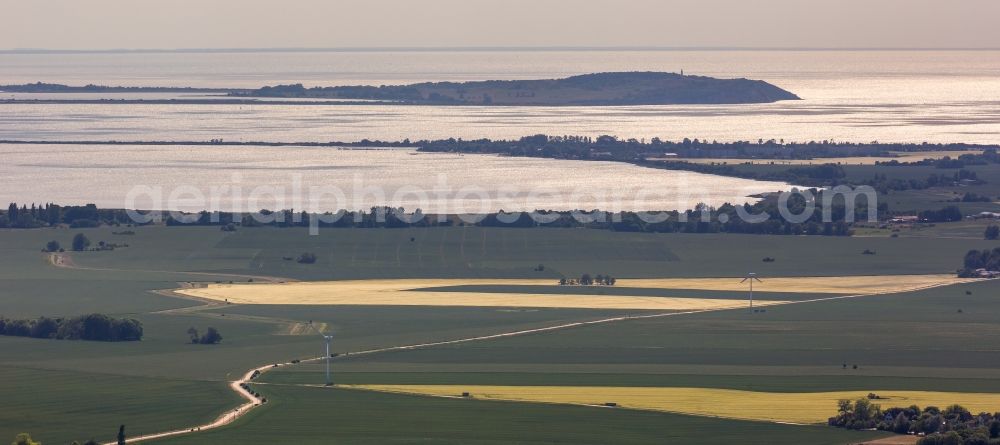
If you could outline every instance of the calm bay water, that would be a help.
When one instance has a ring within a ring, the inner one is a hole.
[[[39,145],[0,145],[0,175],[4,185],[0,190],[0,202],[95,203],[102,207],[123,208],[250,211],[287,208],[326,211],[342,209],[366,209],[377,204],[436,213],[476,213],[543,209],[564,210],[659,210],[692,208],[699,203],[714,205],[752,201],[747,195],[789,189],[785,184],[652,169],[621,163],[423,153],[402,149],[360,150],[310,147],[254,147]]]
[[[183,140],[221,138],[233,140],[298,141],[351,141],[363,139],[480,138],[514,138],[533,133],[588,135],[612,134],[622,137],[679,139],[752,140],[763,139],[813,140],[1000,143],[1000,51],[904,51],[900,52],[772,51],[734,51],[488,52],[309,52],[118,54],[0,54],[0,84],[42,81],[80,85],[90,83],[111,85],[253,87],[271,84],[303,82],[307,85],[396,84],[422,81],[547,78],[601,71],[658,70],[722,77],[746,77],[765,80],[796,93],[805,100],[758,105],[605,107],[468,107],[208,105],[0,105],[0,138],[44,140],[65,139],[150,139]]]
[[[0,104],[0,139],[41,140],[138,140],[339,141],[441,138],[515,138],[536,133],[669,139],[750,140],[754,139],[1000,143],[1000,51],[945,52],[591,51],[485,52],[320,52],[44,54],[0,53],[0,85],[40,81],[79,85],[246,87],[300,82],[307,85],[396,84],[422,81],[551,78],[591,72],[649,70],[766,80],[799,95],[805,100],[755,105],[592,107],[456,107],[373,105],[314,105]],[[165,194],[185,185],[206,194],[212,186],[233,185],[233,175],[238,173],[241,186],[291,186],[297,174],[302,183],[332,185],[350,192],[355,177],[381,187],[386,195],[341,205],[326,198],[294,207],[324,210],[386,204],[436,211],[563,209],[609,207],[596,198],[567,194],[575,189],[602,196],[621,190],[667,190],[664,196],[625,199],[621,208],[638,210],[686,208],[698,203],[744,202],[745,196],[788,186],[640,168],[621,164],[471,156],[413,155],[400,151],[362,152],[330,149],[266,148],[0,145],[0,200],[98,204],[120,207],[134,186],[166,187]],[[408,185],[435,191],[437,175],[444,175],[451,187],[480,187],[489,199],[463,198],[453,194],[422,201],[393,195]],[[522,186],[512,202],[496,199],[510,183]],[[529,192],[547,187],[558,189],[558,197],[538,197]],[[245,199],[206,206],[224,209],[250,205]],[[97,95],[110,98],[163,98],[159,95]],[[201,208],[193,203],[176,203],[169,208]],[[276,201],[259,203],[259,207],[281,207]],[[695,190],[704,196],[680,199]]]

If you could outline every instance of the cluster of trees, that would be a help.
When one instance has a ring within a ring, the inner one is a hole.
[[[984,236],[986,240],[995,240],[1000,239],[1000,226],[994,225],[989,225],[984,232]]]
[[[957,202],[990,202],[993,200],[988,196],[982,195],[972,192],[966,192],[962,197],[954,199]]]
[[[845,400],[838,401],[838,415],[830,418],[828,422],[831,426],[858,430],[875,429],[903,434],[922,434],[926,436],[919,441],[917,445],[1000,445],[1000,413],[987,413],[973,414],[960,405],[953,405],[942,409],[931,406],[922,409],[915,405],[910,407],[884,409],[870,401],[877,395],[871,394],[867,397],[855,401]]]
[[[918,213],[918,216],[921,221],[932,222],[950,222],[961,221],[963,217],[961,210],[956,206],[947,206],[938,210],[924,210]]]
[[[959,277],[977,277],[976,269],[984,269],[988,271],[1000,271],[1000,247],[990,250],[971,250],[964,256],[963,266],[959,271]]]
[[[592,276],[588,273],[583,273],[579,279],[571,279],[561,278],[558,285],[583,285],[587,286],[594,285],[614,286],[617,279],[609,275],[605,275],[597,274],[596,276]]]
[[[208,327],[204,334],[199,335],[199,332],[196,328],[192,327],[187,330],[191,344],[218,344],[223,338],[217,329],[213,327]]]
[[[974,184],[983,184],[986,182],[979,179],[975,171],[961,169],[951,174],[932,174],[924,179],[907,178],[909,179],[897,178],[891,178],[884,174],[875,174],[871,180],[857,181],[857,185],[868,185],[883,193],[890,191],[915,190],[922,190],[933,187],[944,186],[952,186],[963,181],[968,181]]]
[[[96,227],[103,224],[112,225],[129,224],[133,223],[124,210],[99,209],[93,204],[82,206],[61,206],[54,204],[34,205],[19,205],[15,203],[10,203],[6,212],[0,211],[0,228],[35,228],[59,225],[63,224],[75,228]]]
[[[952,169],[975,165],[986,165],[992,163],[1000,163],[1000,154],[998,154],[997,147],[992,146],[978,147],[983,149],[983,154],[975,154],[967,153],[960,155],[956,158],[945,156],[941,158],[928,158],[920,161],[902,162],[895,160],[876,162],[876,165],[893,166],[933,166],[937,168],[943,168]]]
[[[138,341],[142,339],[143,329],[141,322],[137,320],[126,318],[116,319],[103,314],[97,313],[70,318],[59,318],[41,317],[37,319],[10,319],[0,318],[0,335],[48,339],[102,341],[114,342],[123,341]]]
[[[128,247],[128,244],[109,243],[104,241],[99,241],[97,247],[90,249],[91,242],[87,236],[82,233],[77,233],[73,238],[71,244],[71,249],[77,252],[91,250],[114,250],[115,248]],[[44,252],[62,252],[65,250],[57,240],[48,241],[43,249]]]

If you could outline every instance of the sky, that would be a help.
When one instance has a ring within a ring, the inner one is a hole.
[[[280,0],[0,0],[3,19],[0,29],[0,49],[53,49],[76,50],[215,48],[374,48],[397,47],[638,47],[807,48],[1000,48],[1000,0],[987,0]]]

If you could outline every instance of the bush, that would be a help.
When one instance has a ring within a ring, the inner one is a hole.
[[[208,327],[205,334],[201,337],[200,342],[202,344],[218,344],[223,338],[219,332],[213,327]]]
[[[936,433],[925,437],[921,439],[917,442],[917,445],[962,445],[963,441],[960,435],[954,431],[951,431],[945,434]]]
[[[297,262],[301,264],[313,264],[316,262],[317,258],[315,254],[309,252],[305,252],[298,257]]]
[[[41,443],[33,440],[30,435],[31,434],[25,433],[20,433],[16,435],[12,445],[41,445]]]

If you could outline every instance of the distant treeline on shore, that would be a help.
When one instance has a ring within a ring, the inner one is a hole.
[[[986,158],[977,158],[978,155],[962,154],[950,160],[954,166],[961,162],[996,162],[999,145],[990,145],[959,143],[937,144],[931,143],[841,142],[828,140],[799,142],[771,139],[767,140],[722,142],[686,138],[679,140],[620,138],[611,135],[593,136],[554,136],[538,134],[517,139],[467,139],[455,138],[428,140],[405,140],[389,141],[365,139],[351,142],[337,141],[320,142],[270,141],[232,141],[221,138],[195,141],[103,140],[61,140],[51,141],[2,139],[0,144],[91,145],[139,145],[162,146],[186,145],[203,146],[285,146],[361,148],[411,148],[426,152],[474,153],[575,160],[606,160],[630,162],[682,162],[686,159],[777,160],[822,160],[828,158],[857,157],[895,157],[897,152],[911,152],[983,151]],[[891,160],[878,163],[885,165],[913,165],[935,161],[902,162]]]
[[[894,143],[872,142],[864,143],[840,142],[827,140],[800,142],[771,139],[767,140],[722,142],[685,138],[679,141],[662,140],[658,138],[646,139],[623,139],[608,135],[596,137],[578,136],[552,136],[540,134],[513,140],[501,140],[481,139],[473,140],[451,139],[411,142],[423,151],[502,154],[504,155],[588,160],[655,161],[670,161],[674,158],[715,158],[739,160],[806,160],[852,156],[861,157],[894,157],[896,152],[993,150],[994,155],[1000,145],[908,143]],[[361,141],[370,144],[377,141]]]
[[[263,210],[249,213],[204,211],[194,213],[160,212],[161,218],[142,223],[135,223],[125,209],[98,209],[95,205],[75,206],[9,204],[6,214],[0,210],[0,228],[15,228],[24,229],[63,226],[76,228],[106,226],[138,226],[152,224],[164,224],[168,226],[216,226],[225,231],[235,231],[243,227],[388,228],[473,226],[480,227],[536,228],[583,228],[624,232],[679,233],[731,233],[846,236],[851,234],[849,212],[844,194],[833,195],[829,209],[824,208],[824,191],[813,189],[816,209],[806,220],[792,222],[780,217],[779,201],[776,195],[768,195],[755,204],[736,205],[725,204],[716,208],[702,205],[687,211],[640,212],[607,212],[599,210],[560,211],[538,210],[531,212],[500,212],[475,215],[449,215],[427,214],[418,209],[408,212],[401,208],[376,206],[366,211],[345,211],[318,213],[288,210]],[[804,213],[808,206],[804,196],[796,194],[788,198],[787,208],[795,214]],[[853,202],[854,219],[867,219],[869,210],[867,201],[861,199]],[[764,221],[746,221],[739,213],[770,216]],[[888,205],[879,203],[878,212],[886,211]],[[829,213],[830,219],[824,222],[823,213]]]
[[[182,93],[227,93],[232,89],[214,88],[176,87],[150,87],[128,86],[110,86],[90,84],[82,86],[72,86],[61,84],[37,82],[36,83],[0,85],[0,92],[15,93],[135,93],[142,92],[165,93],[175,92]]]

